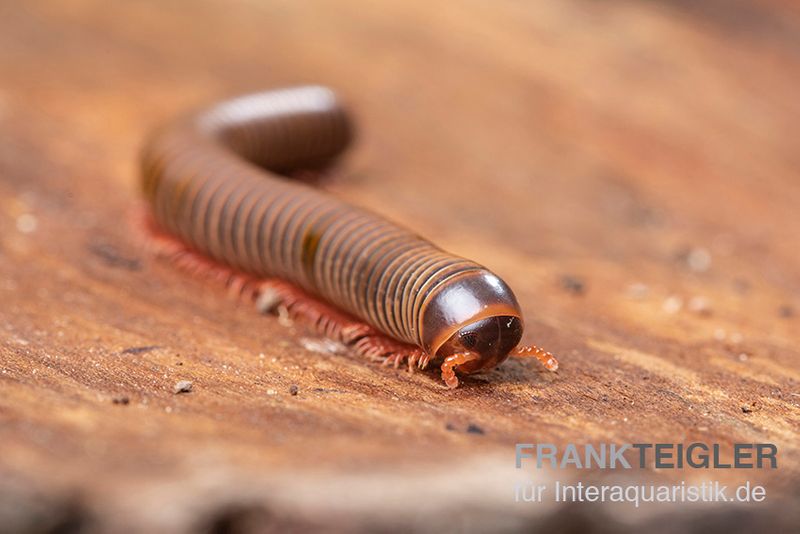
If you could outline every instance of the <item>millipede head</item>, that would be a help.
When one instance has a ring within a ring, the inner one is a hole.
[[[457,331],[440,347],[438,354],[446,359],[442,367],[443,377],[449,386],[453,380],[448,381],[444,374],[446,365],[448,377],[456,368],[460,374],[469,374],[492,368],[502,363],[519,343],[522,336],[523,326],[520,318],[512,316],[494,316],[479,320],[464,326]],[[458,358],[450,358],[457,354]]]

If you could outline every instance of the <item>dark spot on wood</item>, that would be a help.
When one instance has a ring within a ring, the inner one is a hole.
[[[445,426],[445,429],[448,431],[455,431],[456,429],[455,425],[452,425],[454,424],[448,422]]]
[[[472,434],[482,435],[486,432],[479,426],[475,424],[471,423],[467,427],[466,431],[467,433]]]
[[[750,292],[751,288],[751,284],[748,280],[741,278],[735,278],[732,283],[735,291],[740,294],[746,294]]]
[[[112,403],[118,405],[127,405],[130,403],[130,399],[126,396],[117,396],[113,398],[112,399]]]
[[[131,347],[123,350],[119,354],[129,354],[136,355],[146,353],[156,349],[161,348],[158,346],[142,346],[138,347]]]
[[[784,305],[779,308],[779,316],[782,318],[790,318],[794,316],[795,315],[795,311],[794,310],[791,306],[787,305]]]
[[[635,183],[636,177],[622,175],[616,171],[610,171],[606,170],[598,175],[599,181],[604,184],[600,200],[605,211],[613,220],[628,227],[655,228],[663,225],[663,217],[647,204],[645,197]]]
[[[576,276],[570,275],[562,275],[560,282],[563,289],[575,295],[581,295],[585,293],[586,289],[586,285],[584,281],[580,278]]]
[[[292,384],[289,389],[289,391],[290,395],[295,396],[297,395],[299,391],[299,387],[297,385],[293,384]]]
[[[88,248],[89,252],[102,261],[106,265],[113,268],[119,268],[131,271],[137,271],[141,269],[141,263],[139,259],[125,256],[113,245],[106,243],[91,243]]]

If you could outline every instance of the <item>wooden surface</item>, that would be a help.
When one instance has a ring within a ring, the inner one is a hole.
[[[63,525],[128,530],[321,526],[327,528],[543,528],[544,506],[513,506],[514,442],[772,442],[779,446],[780,469],[747,474],[767,487],[771,503],[796,494],[800,447],[800,136],[800,9],[790,0],[685,2],[259,2],[0,2],[0,517],[5,529]],[[531,362],[513,362],[448,392],[433,373],[408,373],[362,363],[302,329],[259,314],[145,256],[127,222],[138,203],[136,153],[144,137],[156,124],[186,109],[242,92],[306,82],[330,85],[344,97],[359,123],[359,140],[326,187],[410,227],[447,249],[486,264],[512,285],[528,318],[525,338],[558,354],[562,367],[550,375]],[[646,473],[647,479],[737,478],[738,473]],[[192,381],[191,393],[172,392],[180,380]]]

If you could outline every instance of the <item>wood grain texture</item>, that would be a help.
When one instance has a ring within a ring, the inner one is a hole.
[[[780,447],[780,469],[756,475],[776,499],[796,495],[800,447],[800,156],[799,145],[800,12],[794,2],[645,2],[564,2],[380,2],[52,2],[0,3],[0,496],[3,525],[47,525],[54,522],[136,530],[271,525],[336,529],[399,526],[414,528],[536,525],[547,507],[512,507],[514,442],[774,442]],[[558,354],[562,368],[552,376],[532,362],[514,362],[449,392],[430,374],[397,372],[342,355],[300,327],[259,315],[143,255],[125,220],[138,203],[135,155],[150,128],[184,110],[239,93],[300,83],[331,85],[349,104],[359,128],[357,145],[332,175],[328,190],[410,227],[445,248],[489,266],[513,287],[528,321],[525,339]],[[191,393],[175,394],[172,388],[181,380],[192,381]],[[646,477],[673,479],[684,474],[647,472]],[[740,475],[726,471],[712,476],[731,481]]]

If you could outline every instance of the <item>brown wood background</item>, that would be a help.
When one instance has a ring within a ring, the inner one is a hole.
[[[513,505],[514,442],[771,442],[779,445],[779,469],[745,474],[767,488],[771,504],[796,495],[800,430],[800,7],[790,0],[487,2],[274,2],[242,0],[183,2],[1,2],[0,17],[0,530],[45,530],[54,526],[107,530],[257,530],[271,526],[372,530],[377,528],[542,529],[560,520],[609,529],[618,516],[586,506],[550,517],[553,506]],[[552,376],[530,362],[513,362],[448,392],[431,373],[410,374],[367,364],[337,352],[301,327],[262,316],[144,256],[127,220],[137,203],[136,152],[148,130],[179,111],[242,92],[306,82],[330,85],[344,97],[358,120],[360,139],[326,187],[497,271],[513,286],[527,315],[526,339],[557,353],[563,367]],[[740,477],[735,472],[646,473],[647,480]],[[194,391],[176,396],[172,389],[179,380],[191,380]]]

